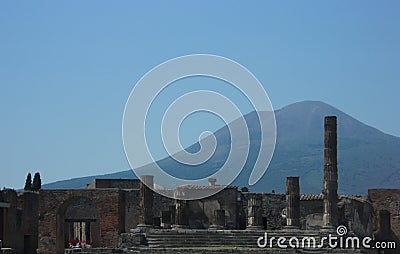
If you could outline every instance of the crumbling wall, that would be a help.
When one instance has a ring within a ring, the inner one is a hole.
[[[17,215],[17,193],[13,190],[7,189],[0,192],[0,202],[8,203],[9,207],[7,208],[1,208],[3,216],[2,221],[3,232],[2,237],[3,237],[2,241],[3,247],[14,248],[12,249],[17,249],[18,242]]]
[[[139,180],[137,179],[94,179],[91,183],[87,185],[87,189],[106,188],[110,188],[129,189],[138,189],[139,187]]]
[[[317,196],[319,195],[304,195],[301,201],[300,202],[301,224],[301,229],[310,230],[318,230],[322,228],[323,224],[323,199],[312,198],[313,196]]]
[[[243,205],[243,209],[247,215],[247,201],[252,197],[258,196],[262,201],[261,205],[263,213],[263,223],[264,229],[272,230],[277,229],[282,229],[286,225],[286,221],[282,214],[286,206],[286,198],[285,194],[264,193],[242,192],[243,201],[242,199]]]
[[[230,187],[223,190],[212,196],[199,200],[192,200],[188,201],[189,217],[189,228],[208,228],[211,224],[213,220],[215,210],[221,209],[225,210],[225,220],[226,228],[233,229],[238,229],[238,208],[237,204],[238,192],[236,188]],[[155,217],[161,217],[162,211],[170,211],[170,207],[175,205],[175,200],[155,193],[154,198],[153,212]]]
[[[134,190],[124,190],[123,193],[124,197],[125,221],[125,227],[124,231],[127,232],[136,227],[139,223],[139,201],[140,197],[138,188]]]
[[[371,204],[364,199],[360,197],[353,197],[349,196],[347,197],[341,197],[338,205],[339,209],[339,225],[343,225],[347,227],[348,231],[360,236],[373,236],[373,208]]]
[[[18,193],[13,190],[8,189],[6,190],[0,191],[0,202],[9,207],[5,207],[1,208],[0,215],[0,237],[3,247],[8,247],[13,249],[17,253],[32,254],[36,253],[38,238],[38,194],[35,192],[24,192]]]
[[[107,189],[97,190],[41,190],[39,196],[39,247],[40,253],[62,253],[65,246],[64,225],[64,220],[65,214],[70,204],[77,200],[83,198],[91,201],[95,205],[99,215],[98,225],[100,229],[95,231],[100,235],[93,235],[93,239],[99,239],[98,246],[92,247],[115,247],[118,243],[118,237],[124,227],[122,218],[125,211],[121,205],[122,197],[122,192],[117,189]]]
[[[397,238],[400,238],[400,189],[368,189],[368,197],[373,206],[374,214],[374,231],[379,231],[379,210],[386,210],[390,212],[391,226],[393,232]]]

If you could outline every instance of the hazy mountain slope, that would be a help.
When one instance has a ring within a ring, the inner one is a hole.
[[[398,154],[400,150],[400,138],[385,134],[378,130],[364,124],[335,108],[325,103],[314,101],[306,101],[292,104],[275,112],[277,124],[277,143],[273,159],[264,177],[255,185],[249,188],[254,191],[269,191],[273,189],[278,192],[284,192],[286,176],[300,176],[301,188],[302,193],[319,193],[322,188],[323,164],[323,118],[327,115],[336,115],[338,119],[338,147],[339,177],[339,193],[366,193],[368,188],[400,188],[400,158]],[[159,166],[173,175],[189,179],[208,176],[217,170],[226,160],[230,146],[230,138],[228,129],[226,125],[215,133],[218,143],[216,151],[209,161],[194,167],[190,167],[181,164],[168,157],[157,162]],[[260,144],[259,139],[260,134],[257,116],[254,112],[244,116],[249,127],[251,143],[249,156],[243,171],[233,183],[241,187],[246,186],[251,171],[258,153]],[[85,177],[80,184],[79,178],[44,186],[51,188],[67,188],[83,187],[95,177]],[[107,178],[123,178],[128,177],[126,171],[102,177]],[[186,150],[193,152],[199,149],[198,142]],[[151,164],[140,168],[144,171],[155,166]],[[260,112],[261,120],[266,121],[264,113]],[[237,120],[229,125],[234,128]]]
[[[79,177],[71,179],[58,181],[51,183],[45,184],[41,187],[44,189],[65,189],[84,188],[95,179],[131,179],[136,178],[132,170],[128,170],[124,171],[108,174],[99,175],[83,177]]]
[[[277,144],[274,156],[266,175],[254,188],[261,191],[264,185],[279,191],[284,190],[285,177],[289,175],[300,175],[302,192],[319,192],[322,188],[323,166],[323,118],[327,115],[336,115],[338,119],[338,147],[339,181],[339,193],[365,193],[367,189],[375,187],[400,188],[400,159],[398,155],[400,148],[400,138],[385,134],[360,122],[346,114],[327,104],[320,102],[307,101],[290,105],[276,112],[277,126],[278,133]],[[238,184],[242,183],[239,178]]]

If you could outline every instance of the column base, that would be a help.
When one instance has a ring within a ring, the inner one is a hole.
[[[292,231],[296,231],[300,230],[300,227],[298,226],[286,225],[288,226],[284,226],[283,229],[283,230]]]
[[[171,224],[163,223],[161,225],[162,230],[163,229],[171,229]]]
[[[246,230],[257,231],[263,230],[263,227],[261,226],[248,226],[247,225]]]
[[[186,225],[182,225],[176,224],[174,225],[172,225],[172,229],[187,229],[190,227]]]
[[[321,229],[322,232],[327,233],[336,233],[336,227],[334,226],[323,226]]]
[[[137,228],[152,228],[153,226],[154,225],[144,224],[139,224],[138,223]]]
[[[138,224],[136,228],[134,229],[129,230],[133,233],[138,233],[138,232],[142,233],[146,233],[151,229],[153,228],[153,225],[142,224]]]
[[[211,225],[211,227],[210,225],[208,229],[213,230],[222,230],[225,228],[223,226]]]

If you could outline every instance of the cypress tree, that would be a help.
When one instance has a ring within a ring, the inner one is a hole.
[[[40,173],[38,172],[36,172],[34,176],[33,182],[32,185],[32,190],[35,191],[39,191],[41,188],[41,182]]]
[[[25,184],[24,189],[24,191],[31,191],[32,189],[32,182],[31,173],[28,173]]]

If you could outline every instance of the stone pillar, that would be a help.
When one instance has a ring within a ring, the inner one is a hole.
[[[140,177],[140,200],[139,219],[139,223],[138,227],[151,227],[153,224],[153,190],[151,189],[154,185],[153,180],[153,176],[149,175],[144,175]],[[150,186],[151,188],[147,187]]]
[[[0,193],[0,199],[2,197],[2,202],[4,205],[3,211],[1,214],[3,214],[3,218],[0,219],[3,220],[3,236],[2,243],[3,247],[8,248],[18,249],[18,245],[17,228],[17,193],[13,190],[6,189]]]
[[[170,228],[172,223],[171,220],[171,211],[162,211],[161,222],[161,227],[165,229],[169,229]]]
[[[286,188],[286,220],[287,228],[299,228],[300,226],[300,196],[299,177],[287,177]]]
[[[248,211],[247,218],[247,225],[246,229],[249,230],[261,230],[262,228],[262,217],[261,200],[259,197],[255,196],[248,199],[247,213]]]
[[[188,204],[186,200],[176,200],[175,219],[175,223],[174,228],[186,228],[189,226],[188,209]]]
[[[324,124],[324,191],[324,203],[323,224],[325,228],[335,228],[338,223],[338,206],[337,208],[338,198],[337,192],[338,186],[338,179],[337,156],[337,120],[336,116],[326,116]]]

